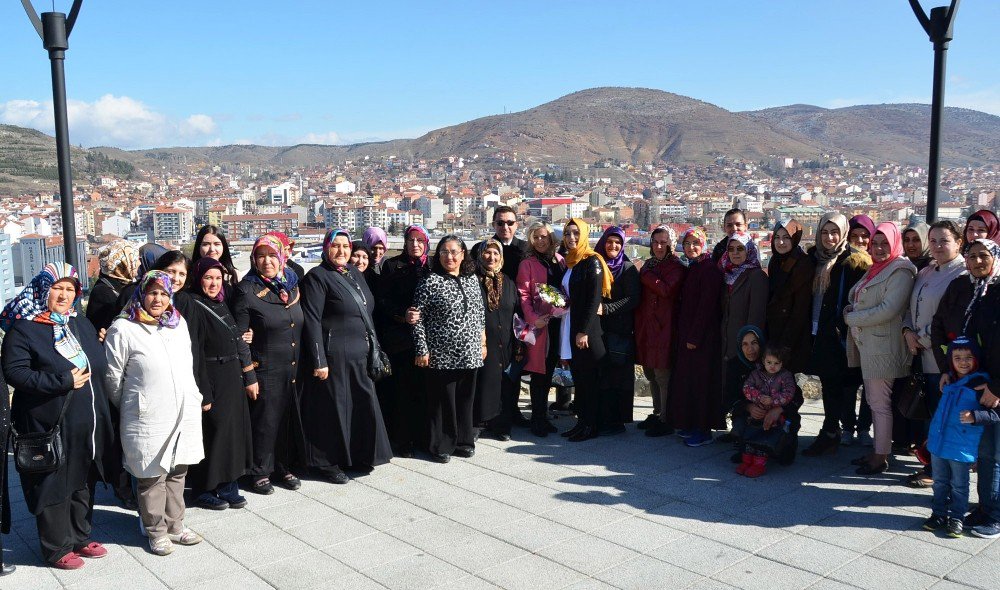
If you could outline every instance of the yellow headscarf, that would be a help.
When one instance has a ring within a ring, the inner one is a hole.
[[[589,246],[589,224],[578,218],[571,218],[564,227],[563,234],[563,244],[566,248],[564,259],[568,268],[572,268],[580,262],[592,256],[596,256],[601,266],[602,272],[602,296],[610,299],[613,277],[603,257]],[[570,225],[576,225],[580,231],[580,238],[576,248],[569,248],[565,242],[566,229]]]

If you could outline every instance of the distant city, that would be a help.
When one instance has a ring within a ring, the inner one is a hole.
[[[309,260],[327,229],[341,226],[359,235],[364,228],[378,225],[397,237],[408,224],[425,225],[435,236],[453,232],[472,241],[490,233],[488,222],[495,207],[508,204],[520,213],[523,229],[532,219],[544,219],[558,226],[571,216],[593,220],[594,239],[609,225],[620,225],[633,244],[647,244],[650,229],[668,223],[681,230],[691,225],[704,226],[715,240],[721,236],[722,213],[735,205],[747,210],[750,230],[757,236],[765,257],[769,251],[769,229],[778,218],[796,218],[807,228],[802,245],[812,244],[817,219],[831,209],[904,224],[913,216],[925,215],[927,173],[922,167],[857,162],[831,158],[821,162],[776,157],[756,162],[722,157],[708,164],[628,163],[607,159],[572,168],[551,164],[538,166],[502,150],[487,156],[459,154],[437,159],[366,158],[335,165],[305,167],[277,172],[266,167],[198,162],[148,170],[139,169],[75,179],[76,242],[80,260],[88,260],[86,276],[97,275],[96,250],[107,241],[123,238],[139,243],[154,241],[171,247],[188,248],[202,224],[219,225],[239,252],[265,231],[282,231],[297,240],[297,257]],[[58,198],[49,191],[0,196],[0,301],[8,299],[50,260],[62,260],[65,245]],[[944,170],[938,217],[959,220],[974,208],[997,207],[1000,175],[994,166],[951,168]]]

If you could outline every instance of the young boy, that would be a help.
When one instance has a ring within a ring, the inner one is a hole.
[[[968,508],[970,468],[976,458],[984,423],[997,423],[1000,419],[996,412],[982,407],[979,402],[979,393],[975,388],[987,382],[990,376],[978,371],[980,354],[978,344],[961,335],[950,343],[947,354],[951,364],[951,382],[942,389],[942,396],[931,422],[927,445],[931,458],[933,481],[932,515],[922,525],[927,530],[934,531],[944,529],[949,537],[958,538],[963,534],[963,519]]]

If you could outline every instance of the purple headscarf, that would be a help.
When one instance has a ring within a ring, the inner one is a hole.
[[[218,269],[224,278],[225,276],[225,268],[219,261],[206,256],[199,259],[192,267],[192,278],[191,289],[209,298],[202,287],[201,281],[205,274],[212,269]],[[213,301],[222,302],[225,300],[225,289],[223,288],[213,297],[210,297]],[[223,287],[226,281],[223,278]]]
[[[388,247],[388,240],[386,232],[382,229],[378,227],[368,227],[363,233],[361,241],[373,252],[376,244],[381,244],[387,251]]]
[[[853,216],[849,221],[849,227],[848,232],[849,232],[856,228],[860,227],[866,229],[869,234],[869,238],[873,238],[876,232],[876,228],[875,224],[871,218],[864,214]]]
[[[605,258],[608,267],[613,277],[617,279],[621,273],[628,258],[625,254],[625,247],[626,239],[624,231],[619,226],[612,226],[607,228],[595,246],[596,251]],[[609,236],[616,236],[621,240],[622,248],[617,255],[612,259],[608,259],[606,252],[606,244]]]

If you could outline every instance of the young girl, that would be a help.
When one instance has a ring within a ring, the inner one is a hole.
[[[951,364],[951,382],[942,388],[942,396],[931,422],[927,445],[931,458],[933,481],[932,515],[922,525],[927,530],[934,531],[944,528],[949,537],[960,538],[963,532],[963,519],[968,508],[969,494],[970,467],[976,460],[984,423],[1000,423],[1000,416],[996,411],[982,407],[979,402],[980,392],[975,389],[988,382],[989,376],[978,371],[980,352],[977,343],[962,335],[951,342],[947,353]]]
[[[763,367],[753,371],[747,379],[743,388],[743,394],[748,403],[746,413],[741,416],[737,430],[742,440],[744,447],[741,464],[737,468],[737,473],[754,479],[765,473],[768,454],[775,449],[782,437],[786,420],[784,408],[794,400],[796,388],[795,376],[783,367],[788,354],[787,348],[768,345],[764,350]]]

